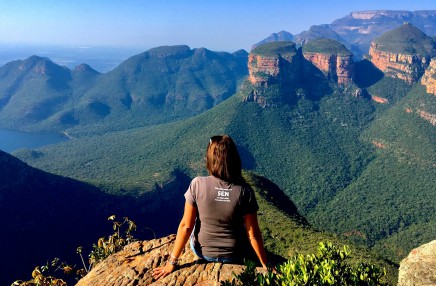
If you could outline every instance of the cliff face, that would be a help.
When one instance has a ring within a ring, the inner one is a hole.
[[[175,235],[170,236],[158,239],[147,241],[140,241],[129,244],[121,251],[110,256],[106,259],[98,264],[83,278],[76,284],[77,286],[100,285],[110,286],[113,285],[121,286],[128,285],[190,285],[219,286],[221,281],[231,280],[233,277],[233,272],[237,274],[242,272],[245,266],[244,265],[213,263],[204,263],[197,261],[188,244],[185,247],[180,258],[180,264],[179,268],[169,275],[162,279],[155,281],[152,276],[153,269],[159,266],[163,266],[166,262],[174,245]]]
[[[346,85],[352,83],[354,74],[352,55],[347,55],[329,54],[319,53],[303,52],[304,58],[309,61],[324,73],[329,79],[333,79],[335,81],[340,85]]]
[[[297,51],[294,43],[290,42],[275,42],[265,44],[254,49],[250,54],[248,60],[248,68],[249,72],[248,81],[253,87],[245,99],[247,101],[255,101],[263,107],[276,105],[280,102],[285,102],[291,99],[292,88],[300,81],[301,67],[301,59]]]
[[[266,85],[270,83],[280,82],[289,83],[298,83],[300,64],[296,50],[290,50],[291,53],[287,54],[282,54],[266,55],[251,53],[248,59],[249,80],[252,85]]]
[[[326,38],[312,40],[302,48],[304,58],[323,72],[328,79],[338,83],[340,85],[346,85],[352,83],[354,75],[354,66],[352,53],[342,44],[334,40]]]
[[[394,78],[398,78],[403,80],[410,84],[417,82],[424,72],[430,61],[429,57],[417,55],[413,55],[389,52],[379,50],[377,43],[372,42],[370,47],[369,54],[371,57],[371,62],[386,75]]]
[[[433,58],[430,63],[423,76],[421,82],[424,86],[426,86],[427,93],[432,93],[430,94],[436,95],[436,58]]]
[[[372,63],[384,73],[388,76],[401,79],[410,84],[416,83],[429,65],[431,58],[436,56],[436,45],[432,38],[428,36],[411,24],[406,23],[401,26],[384,34],[380,37],[371,42],[369,53]]]
[[[248,67],[249,73],[248,82],[253,88],[245,93],[249,94],[245,98],[246,101],[253,101],[259,103],[262,107],[273,106],[281,102],[289,103],[294,102],[299,96],[297,90],[302,88],[310,82],[317,82],[313,85],[321,86],[321,82],[326,85],[332,81],[341,85],[347,85],[353,82],[354,74],[354,68],[353,55],[345,46],[334,40],[324,38],[313,40],[306,44],[302,50],[297,51],[295,43],[289,42],[273,42],[262,45],[254,49],[250,54],[248,60]]]

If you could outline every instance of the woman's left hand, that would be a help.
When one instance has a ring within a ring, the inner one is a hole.
[[[153,271],[152,275],[155,280],[165,277],[175,270],[175,266],[169,263],[168,263],[164,266],[155,268]]]

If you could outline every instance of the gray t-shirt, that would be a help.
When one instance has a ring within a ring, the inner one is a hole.
[[[193,233],[195,242],[195,249],[204,256],[213,257],[239,257],[243,255],[242,250],[246,248],[248,241],[243,219],[245,214],[255,213],[258,209],[258,205],[252,188],[247,185],[239,185],[231,184],[213,176],[206,177],[197,177],[193,179],[185,195],[186,201],[190,204],[197,208],[197,217]]]

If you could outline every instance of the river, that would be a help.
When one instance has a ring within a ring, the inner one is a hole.
[[[24,132],[16,130],[4,129],[0,129],[0,150],[10,153],[16,150],[23,148],[36,148],[65,141],[69,139],[61,134],[56,133],[38,132]]]

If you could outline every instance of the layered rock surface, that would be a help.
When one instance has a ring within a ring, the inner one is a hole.
[[[310,42],[303,47],[303,51],[296,49],[296,44],[292,42],[272,42],[256,47],[250,54],[248,60],[248,68],[249,74],[247,82],[253,86],[252,90],[247,92],[246,101],[255,101],[263,107],[273,106],[279,103],[287,103],[294,102],[298,96],[296,90],[303,88],[309,84],[321,86],[321,82],[326,83],[330,81],[336,82],[340,85],[346,85],[353,82],[354,74],[354,70],[353,55],[345,46],[334,40],[328,39],[317,39]]]
[[[152,270],[157,267],[164,265],[169,257],[175,241],[175,235],[171,235],[163,238],[146,241],[140,241],[129,244],[121,251],[110,256],[106,259],[95,266],[90,272],[75,285],[79,286],[100,285],[110,286],[113,285],[121,286],[128,285],[186,285],[209,286],[220,285],[220,281],[225,281],[234,278],[233,273],[237,274],[242,272],[245,266],[244,265],[213,263],[203,263],[197,260],[187,244],[180,258],[180,267],[172,273],[164,278],[155,281],[152,276]]]
[[[436,239],[431,242],[423,245],[417,248],[413,249],[407,257],[403,259],[400,265],[399,271],[399,275],[398,286],[423,285],[436,285]]]
[[[300,65],[296,48],[294,43],[290,42],[280,42],[276,43],[271,43],[258,47],[251,52],[248,59],[248,63],[249,75],[248,80],[254,85],[263,85],[276,82],[285,82],[294,83],[298,81]]]
[[[347,48],[338,42],[327,38],[319,39],[311,41],[303,47],[303,55],[305,59],[309,61],[324,73],[328,78],[333,80],[340,85],[350,84],[353,80],[354,74],[353,54],[347,50]]]
[[[262,45],[254,49],[250,54],[248,60],[248,68],[249,72],[248,81],[254,88],[244,100],[256,102],[263,107],[275,105],[290,99],[290,90],[300,81],[301,67],[301,59],[296,49],[295,43],[291,42],[275,42]],[[271,93],[271,86],[275,86],[276,90]]]
[[[406,23],[398,28],[384,34],[379,38],[374,40],[371,44],[369,52],[372,63],[386,75],[394,78],[398,78],[403,80],[410,84],[416,83],[424,73],[425,69],[429,66],[430,59],[436,55],[436,46],[432,39],[411,24]]]
[[[432,93],[430,94],[436,95],[436,58],[433,58],[430,63],[423,76],[421,82],[424,86],[426,86],[427,93]]]

